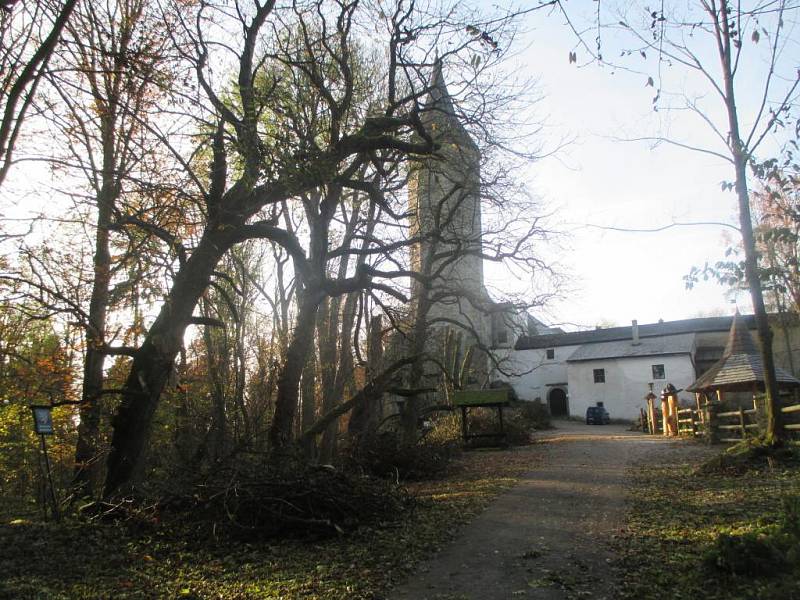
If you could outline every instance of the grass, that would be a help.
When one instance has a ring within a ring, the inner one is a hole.
[[[782,461],[770,467],[763,461],[750,461],[750,468],[727,468],[732,462],[741,466],[741,449],[736,449],[723,461],[713,460],[699,468],[693,461],[680,464],[642,466],[636,469],[631,490],[627,529],[614,543],[619,557],[617,565],[621,580],[620,599],[651,599],[800,600],[800,536],[790,530],[798,525],[797,507],[800,496],[800,465],[795,461]]]
[[[281,540],[256,544],[193,540],[177,534],[168,524],[138,531],[116,524],[99,524],[73,521],[58,525],[19,520],[0,524],[0,599],[110,598],[329,599],[370,599],[382,597],[382,593],[454,535],[458,528],[479,513],[493,497],[512,486],[520,475],[532,467],[537,451],[530,449],[464,453],[441,480],[414,484],[408,488],[418,500],[415,510],[405,518],[323,541]]]

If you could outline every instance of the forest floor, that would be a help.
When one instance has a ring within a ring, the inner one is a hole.
[[[619,426],[593,427],[574,422],[559,422],[557,430],[541,435],[541,463],[464,528],[457,539],[431,560],[422,564],[406,581],[386,596],[391,600],[596,599],[656,600],[701,598],[721,600],[800,600],[800,453],[795,445],[793,457],[774,464],[758,457],[732,469],[698,468],[725,450],[720,445],[712,448],[694,441],[642,435]]]
[[[0,522],[0,598],[169,598],[369,600],[492,600],[502,598],[721,598],[800,599],[798,568],[800,556],[787,555],[790,562],[774,572],[739,576],[709,566],[708,557],[720,535],[747,532],[771,541],[785,517],[800,518],[800,469],[796,463],[733,474],[723,472],[698,476],[695,466],[716,452],[696,443],[645,436],[616,425],[592,428],[576,422],[559,422],[556,431],[536,433],[537,443],[522,448],[465,452],[457,458],[443,478],[407,486],[417,500],[415,510],[399,519],[324,540],[284,540],[254,543],[193,539],[164,526],[137,530],[128,526],[71,521],[58,526],[21,520]],[[786,499],[796,498],[794,510]]]
[[[194,538],[164,523],[156,527],[137,528],[127,524],[68,521],[59,525],[26,519],[0,518],[0,599],[180,598],[185,599],[280,599],[357,600],[378,598],[422,560],[434,554],[497,496],[512,487],[521,475],[540,464],[542,453],[538,445],[499,450],[487,449],[458,454],[443,475],[435,480],[410,483],[405,487],[416,499],[414,510],[395,519],[327,539],[290,539],[248,543]]]
[[[498,600],[518,597],[552,599],[575,597],[616,598],[616,578],[612,568],[613,556],[609,542],[623,531],[625,522],[626,471],[631,464],[643,460],[662,460],[686,447],[679,442],[628,431],[624,425],[590,426],[574,421],[557,422],[558,429],[541,435],[541,464],[523,476],[515,487],[492,503],[480,516],[465,527],[458,539],[431,561],[427,562],[388,597],[392,600]]]

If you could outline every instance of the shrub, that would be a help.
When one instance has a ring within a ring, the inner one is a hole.
[[[441,429],[434,424],[433,429],[413,446],[409,446],[403,443],[399,432],[391,430],[364,437],[355,445],[345,452],[345,464],[349,468],[357,468],[371,475],[384,478],[388,477],[398,480],[416,480],[432,478],[440,474],[446,467],[451,458],[458,452],[457,438],[452,437],[452,420],[445,420]]]
[[[530,402],[522,401],[512,405],[512,410],[519,410],[520,419],[524,420],[533,428],[537,430],[550,429],[552,428],[549,411],[540,398]]]
[[[141,529],[169,523],[183,529],[192,537],[226,537],[247,542],[279,537],[299,537],[319,539],[352,531],[362,525],[395,521],[403,517],[413,506],[413,498],[404,490],[388,481],[336,469],[330,466],[313,466],[290,460],[279,468],[273,465],[258,462],[240,464],[233,468],[221,468],[201,484],[186,486],[181,492],[158,498],[119,499],[110,504],[98,503],[87,509],[86,514],[105,520],[125,521],[129,528]]]
[[[800,496],[790,496],[783,499],[777,527],[767,532],[751,532],[737,536],[722,534],[717,538],[712,548],[706,553],[705,560],[707,566],[716,568],[735,575],[750,576],[762,576],[775,575],[788,566],[800,567]]]
[[[759,576],[776,574],[786,563],[786,559],[771,537],[764,534],[751,533],[736,536],[724,534],[718,536],[713,546],[707,553],[705,557],[706,565],[736,575]]]
[[[759,471],[779,465],[786,466],[795,466],[800,465],[800,453],[796,444],[790,444],[779,446],[767,444],[760,438],[751,438],[738,443],[704,462],[695,469],[696,474],[702,476],[718,474],[733,475],[742,475],[752,471]]]
[[[782,509],[780,521],[781,530],[785,533],[794,537],[800,544],[800,496],[787,496],[782,499]]]
[[[525,445],[531,443],[531,434],[537,430],[551,428],[549,413],[540,401],[522,401],[513,403],[503,411],[505,439],[505,445]],[[499,431],[499,424],[497,410],[492,408],[477,408],[469,410],[469,425],[471,431],[490,433]],[[477,438],[470,441],[470,445],[474,447],[491,446],[497,445],[497,440],[493,438]]]

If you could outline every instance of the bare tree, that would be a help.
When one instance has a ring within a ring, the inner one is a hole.
[[[501,12],[481,18],[454,5],[432,11],[401,1],[390,7],[358,2],[310,0],[281,7],[270,0],[252,3],[168,4],[162,17],[172,50],[180,58],[162,82],[154,62],[164,47],[138,44],[126,46],[101,26],[110,21],[115,35],[126,31],[89,6],[70,32],[70,42],[51,76],[67,108],[60,124],[72,126],[75,143],[63,168],[78,167],[88,178],[98,212],[92,274],[83,273],[79,280],[95,282],[91,298],[61,292],[50,263],[39,262],[39,276],[28,277],[31,292],[46,308],[79,316],[91,341],[93,369],[85,372],[84,406],[100,395],[119,394],[122,399],[115,417],[104,493],[112,494],[131,485],[142,465],[155,410],[173,372],[188,326],[219,327],[228,316],[208,304],[195,316],[199,300],[225,288],[226,272],[217,265],[234,247],[249,240],[266,240],[275,252],[278,293],[272,299],[276,350],[259,353],[257,372],[268,380],[243,386],[240,363],[235,396],[258,388],[276,408],[269,435],[272,449],[279,452],[294,441],[300,383],[317,333],[336,368],[327,363],[323,414],[309,428],[310,412],[305,415],[304,440],[325,431],[339,416],[387,388],[400,370],[415,361],[403,356],[380,371],[374,366],[365,388],[356,391],[351,379],[368,319],[367,301],[393,315],[408,296],[403,279],[417,277],[401,257],[421,237],[408,233],[405,187],[409,163],[438,155],[441,146],[424,120],[435,45],[448,48],[442,55],[464,73],[465,96],[473,101],[464,121],[490,132],[493,124],[491,104],[504,102],[495,92],[481,93],[482,79],[503,56],[496,48],[513,35],[513,13]],[[146,332],[121,348],[112,348],[105,333],[111,278],[117,265],[111,258],[112,232],[142,256],[155,258],[169,289]],[[101,389],[104,358],[112,353],[130,355],[130,369],[120,388]],[[171,157],[143,176],[144,139],[158,141],[159,151]],[[128,0],[107,5],[126,14],[123,24],[134,23],[137,10],[153,8],[155,4]],[[160,82],[173,91],[167,104],[155,93]],[[471,247],[488,258],[501,259],[500,243],[495,253]],[[92,417],[87,414],[81,425],[91,439]],[[134,187],[137,201],[120,203]],[[205,331],[209,349],[215,345],[213,332]]]
[[[122,205],[123,198],[138,191],[154,158],[148,148],[154,141],[147,133],[146,125],[149,115],[160,95],[160,87],[168,81],[165,68],[165,45],[160,33],[163,24],[144,0],[123,0],[99,6],[88,3],[78,9],[67,28],[67,36],[52,76],[52,87],[59,96],[66,113],[58,123],[72,151],[68,159],[70,168],[77,170],[85,177],[92,192],[93,209],[96,213],[92,286],[88,309],[79,432],[76,454],[76,492],[80,495],[92,494],[100,450],[98,443],[100,417],[98,403],[103,391],[104,365],[107,355],[130,352],[124,348],[112,348],[107,339],[107,315],[111,306],[112,278],[131,261],[111,259],[112,232],[127,221],[135,220],[131,208]]]
[[[49,60],[79,0],[66,0],[62,3],[36,2],[32,3],[24,2],[17,6],[15,2],[8,3],[0,13],[0,111],[2,115],[0,122],[0,187],[3,183],[12,165],[15,146],[22,131],[24,122],[35,100],[38,88]]]
[[[298,304],[279,371],[271,436],[273,449],[280,450],[292,441],[301,376],[306,365],[319,306],[324,300],[365,290],[404,300],[406,295],[385,282],[394,277],[366,264],[341,279],[328,276],[329,228],[346,189],[366,193],[390,222],[402,217],[372,181],[358,178],[365,168],[380,180],[390,164],[405,164],[410,156],[432,155],[438,148],[420,118],[420,100],[429,93],[430,42],[445,36],[452,41],[448,55],[457,56],[477,74],[488,71],[497,59],[490,54],[514,17],[506,12],[483,20],[448,9],[432,15],[412,4],[396,3],[391,10],[357,2],[304,2],[285,8],[268,2],[237,6],[236,14],[209,2],[183,11],[183,26],[192,43],[180,47],[185,62],[192,67],[200,92],[186,95],[181,114],[196,117],[201,147],[212,155],[206,171],[201,161],[182,161],[191,174],[202,217],[197,240],[176,272],[170,292],[140,347],[136,350],[115,420],[105,493],[113,493],[131,482],[141,462],[153,415],[188,325],[199,321],[192,315],[197,302],[214,277],[215,266],[228,248],[247,239],[260,238],[275,242],[292,258]],[[354,66],[366,48],[382,57],[386,68],[377,82],[364,78]],[[302,236],[282,225],[282,206],[288,204],[303,207],[307,229]],[[218,68],[232,64],[237,82],[233,89],[217,83]],[[390,253],[392,248],[377,241],[375,253]],[[471,57],[479,55],[493,58],[482,62]],[[183,156],[182,149],[174,146],[175,156]],[[241,31],[238,39],[230,32]]]
[[[195,176],[196,191],[203,199],[205,218],[199,239],[183,265],[178,270],[168,297],[134,357],[114,426],[105,493],[112,493],[131,481],[141,461],[153,415],[187,326],[193,322],[194,306],[213,277],[216,264],[229,247],[247,239],[264,238],[280,244],[294,260],[296,274],[308,288],[298,306],[295,332],[289,343],[279,377],[273,440],[280,446],[291,431],[300,377],[306,361],[317,306],[324,296],[347,293],[368,284],[371,278],[366,270],[343,282],[330,282],[316,257],[326,253],[326,238],[311,237],[311,248],[307,254],[297,236],[279,225],[277,213],[251,220],[263,209],[327,185],[326,195],[315,209],[323,232],[339,191],[365,162],[385,151],[431,152],[430,139],[415,143],[404,139],[409,131],[420,128],[411,107],[416,96],[399,96],[392,82],[382,113],[372,116],[360,115],[353,107],[352,45],[356,18],[364,8],[356,3],[323,8],[316,3],[278,10],[272,1],[239,8],[236,19],[242,33],[236,53],[236,85],[233,103],[223,99],[223,91],[215,88],[211,69],[237,41],[230,38],[231,27],[209,28],[208,24],[229,18],[224,9],[205,4],[196,8],[193,16],[184,11],[184,26],[194,37],[183,58],[193,67],[206,104],[205,115],[216,115],[216,132],[203,143],[213,154],[207,174]],[[299,95],[311,90],[322,99],[327,121],[320,125],[312,112],[308,118],[294,108],[297,100],[280,96],[287,89],[274,73],[277,65],[285,65],[284,73],[299,80],[293,91]],[[397,63],[398,49],[410,43],[397,20],[406,13],[383,19],[389,28],[391,61],[389,80],[395,83],[402,74]],[[299,25],[310,56],[297,55],[284,46],[289,21],[292,29]],[[281,115],[290,113],[304,128],[300,136]],[[215,33],[226,38],[224,47],[208,38]],[[227,166],[236,158],[237,171]],[[194,19],[204,27],[193,28]],[[263,87],[257,80],[267,78]]]
[[[599,2],[592,32],[597,32],[593,43],[579,33],[579,46],[570,56],[570,62],[578,62],[577,53],[588,52],[592,60],[613,64],[603,57],[620,55],[628,60],[658,61],[650,70],[628,62],[618,62],[623,68],[643,74],[647,84],[656,90],[653,105],[659,109],[676,109],[693,115],[716,139],[718,147],[701,147],[692,141],[663,138],[636,138],[647,141],[659,141],[721,159],[731,166],[732,182],[726,185],[736,193],[744,256],[744,270],[752,301],[764,365],[768,416],[765,437],[768,442],[775,442],[781,435],[776,403],[778,395],[772,349],[772,336],[765,308],[750,207],[750,187],[748,169],[759,162],[758,153],[772,133],[787,124],[798,97],[800,74],[787,53],[787,43],[797,24],[800,8],[794,1],[779,0],[745,5],[727,0],[700,0],[690,3],[664,3],[651,9],[641,5],[626,6],[624,12],[602,11]],[[690,73],[705,84],[708,96],[718,103],[705,103],[702,95],[668,94],[667,83],[670,72]],[[761,81],[755,91],[756,101],[745,103],[745,87],[753,90],[753,76]],[[576,33],[582,28],[573,22],[566,4],[558,3]],[[748,66],[757,68],[755,75],[743,73]],[[677,97],[681,102],[670,104],[669,97]],[[609,37],[620,45],[611,47]],[[606,35],[610,29],[615,31],[614,37]]]

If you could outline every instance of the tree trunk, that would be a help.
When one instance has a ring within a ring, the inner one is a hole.
[[[757,255],[749,206],[749,196],[746,179],[746,159],[741,155],[736,158],[737,179],[736,184],[740,215],[740,223],[745,254],[745,272],[753,305],[756,326],[761,343],[760,348],[764,371],[766,426],[765,438],[768,443],[775,443],[781,436],[777,405],[778,393],[772,344],[773,335],[768,322],[768,317],[764,302],[757,262]]]
[[[98,468],[100,415],[100,401],[103,389],[107,316],[110,292],[111,260],[109,245],[109,230],[113,216],[113,211],[120,193],[120,184],[116,178],[115,133],[116,118],[110,113],[102,119],[103,162],[102,185],[97,197],[97,221],[95,237],[95,251],[93,259],[93,278],[88,317],[89,321],[86,333],[86,352],[84,362],[83,379],[78,432],[75,454],[75,468],[73,480],[73,490],[75,497],[93,497]]]
[[[251,443],[251,433],[250,418],[245,400],[245,391],[247,380],[246,324],[243,316],[247,312],[243,304],[240,308],[241,319],[235,324],[235,369],[234,404],[237,408],[241,421],[241,428],[237,431],[238,437],[244,439]]]
[[[110,256],[108,246],[108,229],[99,223],[103,218],[99,216],[94,263],[94,279],[89,310],[90,325],[86,335],[86,353],[84,362],[83,379],[78,431],[75,454],[75,469],[73,483],[73,491],[77,497],[93,497],[97,460],[100,416],[99,404],[103,387],[105,353],[103,349],[105,341],[106,317],[109,293]]]
[[[203,339],[205,347],[207,363],[207,374],[211,388],[210,399],[210,421],[207,453],[212,463],[219,460],[224,456],[227,436],[226,375],[232,370],[227,350],[227,344],[219,340],[214,334],[209,327],[205,327],[203,333]],[[212,312],[205,298],[201,303],[201,310],[204,317],[211,317]]]
[[[279,452],[286,449],[291,443],[295,417],[299,400],[299,385],[305,363],[314,338],[315,320],[319,305],[324,296],[321,292],[305,290],[302,295],[295,326],[278,378],[275,412],[270,430],[270,450]]]
[[[307,361],[302,376],[302,416],[301,421],[302,425],[301,430],[305,431],[313,425],[316,418],[316,354],[312,349],[308,354]],[[301,439],[304,456],[309,461],[313,461],[316,457],[316,440],[312,437],[306,437]]]
[[[368,402],[357,405],[353,408],[348,425],[348,433],[353,439],[357,439],[374,430],[382,417],[381,412],[381,397],[377,396]],[[376,315],[370,319],[368,327],[367,370],[366,376],[367,382],[372,380],[378,373],[383,361],[382,330],[382,315]]]
[[[320,383],[322,399],[321,406],[321,414],[327,414],[338,403],[335,394],[335,383],[337,375],[337,344],[339,332],[341,303],[339,297],[327,299],[323,302],[318,319],[317,330],[318,342],[320,353]],[[332,462],[338,427],[338,422],[334,422],[324,432],[320,443],[319,454],[320,463],[327,464]]]
[[[414,359],[410,369],[408,381],[408,389],[420,389],[424,375],[425,365],[425,354],[428,329],[427,318],[431,304],[428,295],[428,290],[424,289],[420,292],[411,342],[412,344],[411,355]],[[417,441],[417,425],[419,414],[419,403],[418,394],[414,393],[406,398],[401,411],[401,429],[404,446],[414,446]]]
[[[224,227],[210,224],[193,253],[178,273],[172,288],[144,341],[134,356],[132,367],[125,384],[121,403],[113,420],[113,432],[104,491],[106,496],[122,491],[131,486],[139,472],[150,432],[150,428],[160,395],[168,380],[176,356],[182,346],[184,333],[191,320],[193,311],[220,259],[232,242]]]
[[[733,78],[733,71],[731,55],[731,37],[729,29],[729,1],[722,0],[718,13],[712,15],[716,22],[717,39],[725,91],[725,102],[729,127],[729,141],[736,174],[735,190],[737,194],[741,233],[745,255],[745,273],[752,300],[756,325],[761,344],[761,353],[764,369],[764,381],[766,396],[766,427],[765,438],[768,443],[775,443],[781,436],[776,406],[778,397],[778,391],[772,347],[772,333],[769,326],[758,269],[756,248],[750,209],[750,202],[746,170],[749,157],[741,139]]]

